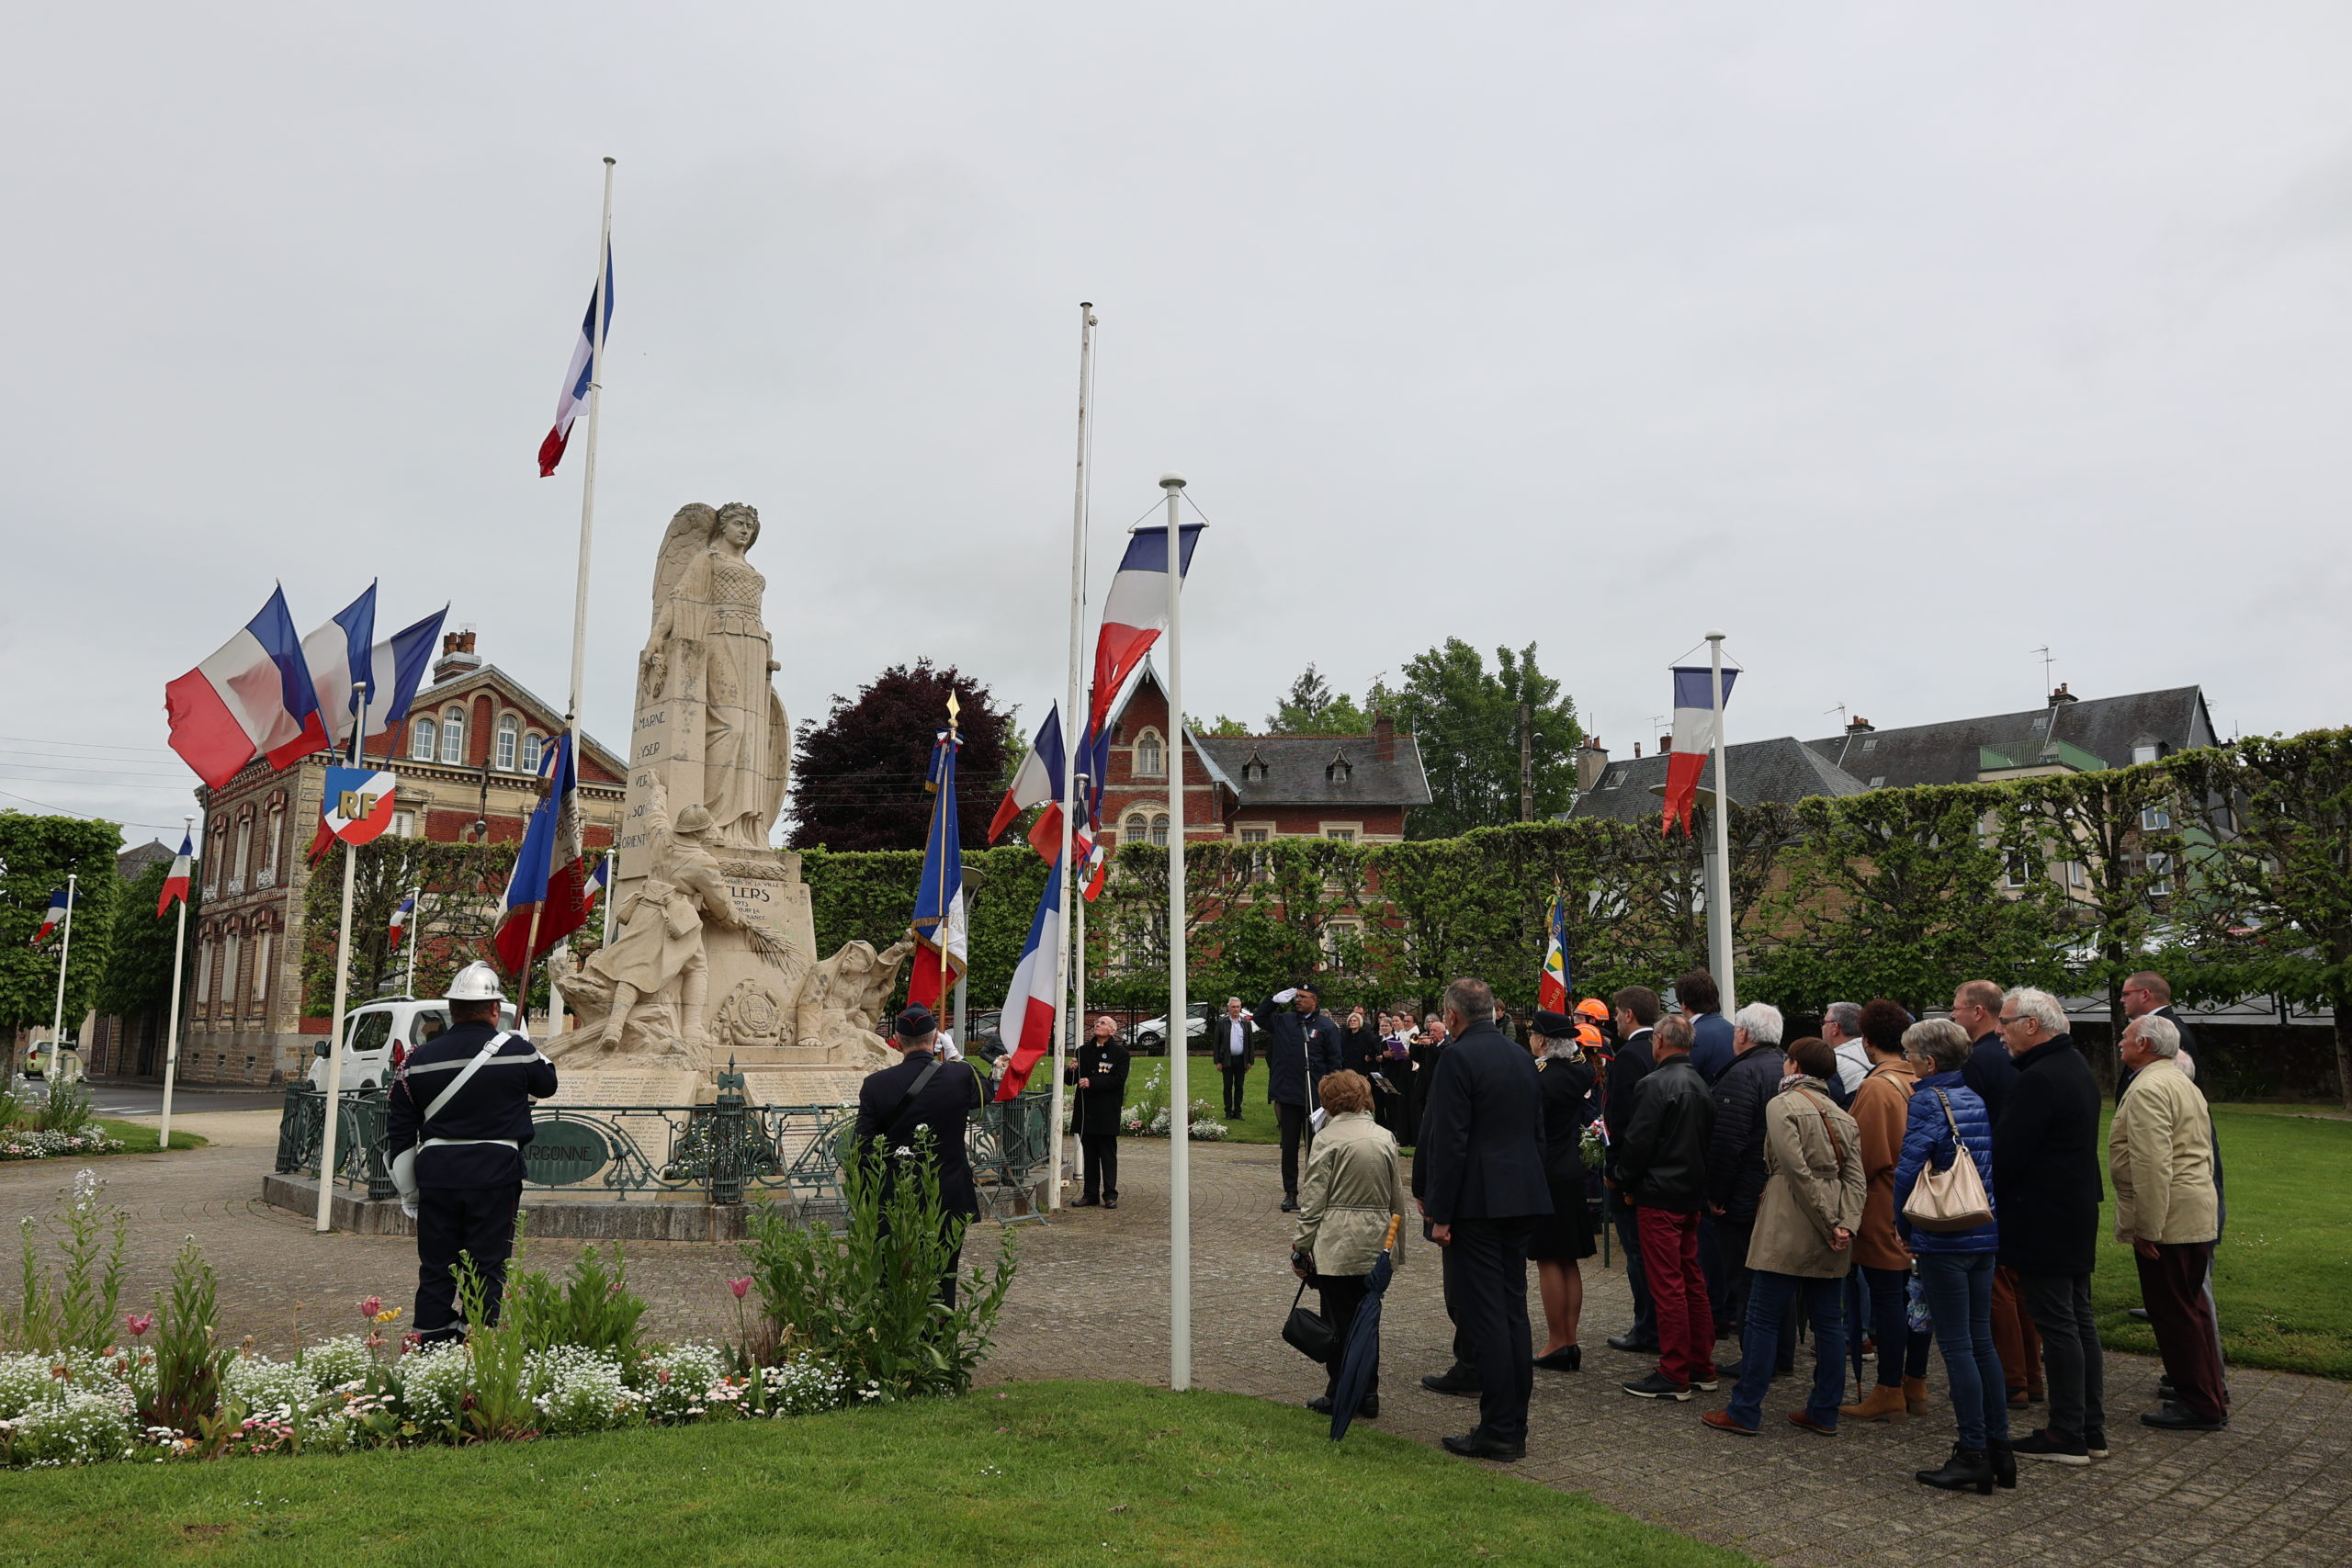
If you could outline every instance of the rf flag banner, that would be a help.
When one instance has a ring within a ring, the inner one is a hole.
[[[356,846],[370,842],[390,828],[394,809],[396,776],[388,771],[331,767],[326,770],[322,820],[326,833]]]

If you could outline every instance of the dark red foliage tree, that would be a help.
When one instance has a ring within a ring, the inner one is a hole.
[[[953,668],[936,669],[926,660],[888,669],[853,700],[837,696],[824,724],[803,723],[796,737],[796,760],[791,797],[791,847],[838,851],[920,850],[926,841],[933,798],[924,786],[933,734],[946,723],[946,699],[952,687],[960,704],[958,725],[964,741],[957,761],[957,800],[962,847],[983,849],[986,829],[1002,793],[1008,759],[1009,722],[988,689]]]

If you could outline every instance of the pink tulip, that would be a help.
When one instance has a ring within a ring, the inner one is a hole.
[[[745,1298],[753,1282],[751,1277],[733,1279],[727,1281],[735,1298],[740,1301]]]
[[[362,1300],[358,1304],[358,1310],[363,1317],[373,1319],[382,1309],[381,1297],[372,1295]]]
[[[673,1374],[671,1370],[667,1368],[662,1368],[657,1371],[657,1382],[663,1385],[669,1384],[673,1379]]]
[[[134,1337],[141,1337],[153,1326],[154,1320],[154,1314],[126,1314],[125,1325]]]

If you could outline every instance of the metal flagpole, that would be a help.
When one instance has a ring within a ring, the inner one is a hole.
[[[325,1097],[322,1108],[322,1132],[314,1229],[319,1234],[330,1231],[342,1078],[342,1055],[346,1024],[356,847],[346,840],[341,846],[344,861],[340,921]],[[364,722],[354,719],[349,766],[361,767]],[[360,716],[366,714],[368,683],[365,679],[355,682],[356,709]],[[322,813],[332,804],[322,798]]]
[[[1191,1240],[1189,1201],[1189,1096],[1184,852],[1184,719],[1181,694],[1181,592],[1183,575],[1179,513],[1185,479],[1170,472],[1160,479],[1167,504],[1168,678],[1171,831],[1169,839],[1170,923],[1170,997],[1167,1034],[1170,1057],[1170,1390],[1184,1391],[1191,1384]]]
[[[413,889],[410,928],[403,933],[407,947],[407,971],[404,993],[413,1000],[415,994],[415,971],[417,948],[421,942],[423,915],[423,890],[420,885]]]
[[[1706,636],[1711,653],[1712,716],[1715,794],[1713,825],[1714,875],[1707,895],[1711,962],[1714,964],[1723,1017],[1730,1018],[1736,1010],[1733,968],[1732,927],[1728,862],[1728,795],[1724,718],[1723,648],[1725,633],[1712,629]]]
[[[178,906],[171,1002],[167,1021],[167,1039],[158,1144],[159,1150],[168,1149],[179,1032],[187,900],[184,892]],[[185,817],[184,841],[192,840],[193,814]],[[195,879],[191,866],[191,883]]]
[[[1063,1078],[1067,1053],[1082,1027],[1078,1017],[1083,1006],[1083,948],[1080,947],[1076,998],[1072,998],[1071,944],[1074,930],[1082,942],[1083,898],[1072,897],[1078,869],[1073,864],[1079,754],[1086,739],[1087,727],[1080,720],[1083,612],[1086,585],[1086,534],[1091,423],[1090,402],[1093,329],[1097,323],[1091,302],[1080,302],[1081,326],[1066,696],[1062,727],[1065,757],[1060,793],[1063,807],[1059,852],[1062,875],[1055,991],[1055,1012],[1049,1110],[1051,1131],[1046,1206],[1049,1213],[1059,1209],[1063,1184],[1065,1091]],[[1078,905],[1077,924],[1073,923],[1073,904]]]
[[[69,872],[66,906],[63,919],[58,976],[53,1014],[50,1071],[54,1082],[62,1082],[63,1054],[62,1026],[63,996],[65,988],[74,908],[77,899],[78,874]]]

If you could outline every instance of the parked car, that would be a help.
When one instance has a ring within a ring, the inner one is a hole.
[[[1166,1050],[1169,1027],[1166,1014],[1136,1024],[1130,1034],[1132,1048],[1148,1054],[1162,1054]],[[1188,1002],[1186,1012],[1186,1037],[1188,1050],[1205,1044],[1211,1014],[1211,1004],[1205,1001]]]
[[[446,1001],[440,998],[388,998],[354,1007],[347,1014],[341,1082],[345,1090],[368,1089],[388,1086],[392,1067],[412,1049],[433,1039],[451,1026]],[[313,1045],[313,1059],[308,1077],[312,1087],[323,1092],[328,1082],[328,1042],[322,1038]],[[500,1005],[500,1026],[510,1031],[521,1028],[513,1004]]]

